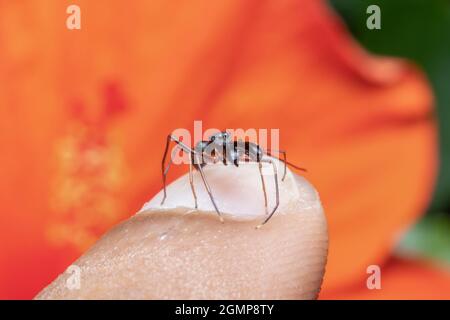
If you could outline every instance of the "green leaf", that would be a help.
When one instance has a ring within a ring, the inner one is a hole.
[[[395,249],[396,255],[412,257],[421,257],[430,259],[443,261],[450,264],[450,216],[444,212],[439,214],[430,214],[426,216],[407,233],[400,242],[396,250]]]

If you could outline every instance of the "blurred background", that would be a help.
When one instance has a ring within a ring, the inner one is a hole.
[[[308,168],[307,177],[319,190],[329,224],[330,243],[328,263],[320,299],[450,299],[450,129],[446,122],[450,120],[450,2],[446,0],[331,0],[229,1],[184,0],[173,3],[157,0],[106,0],[0,1],[0,299],[30,299],[62,272],[109,228],[132,215],[161,188],[159,167],[166,135],[176,128],[193,129],[193,120],[203,120],[203,128],[280,128],[280,143],[292,162]],[[67,7],[75,4],[81,9],[81,30],[66,28]],[[368,5],[378,5],[381,11],[381,29],[367,29]],[[367,288],[368,269],[372,264],[381,268],[381,289]],[[171,181],[188,169],[180,165],[171,174]]]
[[[418,65],[425,72],[435,97],[435,104],[438,123],[440,158],[439,172],[432,200],[426,214],[401,240],[397,249],[397,254],[415,254],[443,261],[450,264],[450,129],[448,123],[450,116],[450,41],[450,2],[446,0],[423,1],[419,0],[371,1],[361,0],[333,0],[329,2],[344,20],[349,30],[362,46],[372,53],[406,58]],[[374,4],[378,5],[382,10],[382,28],[378,30],[370,30],[364,26],[368,15],[364,15],[368,7]]]

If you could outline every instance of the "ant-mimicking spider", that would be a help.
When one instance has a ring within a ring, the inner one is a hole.
[[[210,136],[208,140],[198,141],[193,150],[173,135],[168,134],[162,164],[163,196],[161,203],[162,206],[167,196],[166,189],[166,176],[173,161],[171,157],[167,167],[165,167],[166,159],[170,143],[172,141],[177,144],[172,152],[172,156],[178,148],[190,155],[189,168],[189,180],[195,203],[195,208],[197,208],[197,197],[193,182],[193,168],[199,171],[201,177],[206,190],[221,222],[224,221],[221,213],[215,201],[210,187],[204,174],[203,167],[210,164],[221,162],[225,165],[232,164],[238,167],[240,161],[258,163],[264,195],[266,214],[268,213],[267,204],[268,206],[267,196],[264,178],[262,172],[262,163],[267,163],[273,166],[276,195],[276,202],[274,207],[267,217],[258,227],[260,227],[269,221],[279,206],[279,191],[277,171],[277,167],[271,158],[275,158],[269,149],[264,151],[258,144],[241,140],[237,141],[233,140],[228,132],[224,131]],[[307,171],[303,168],[301,168],[287,161],[286,156],[286,151],[277,151],[284,156],[282,159],[276,158],[284,162],[284,172],[281,180],[284,181],[286,174],[286,166],[289,165],[298,170]]]

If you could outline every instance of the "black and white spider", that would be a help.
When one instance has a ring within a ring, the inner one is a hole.
[[[173,141],[177,144],[172,153],[173,155],[178,148],[190,155],[189,160],[189,179],[191,188],[195,202],[195,208],[197,208],[197,197],[193,182],[193,169],[198,170],[211,201],[221,221],[223,222],[223,217],[216,203],[211,189],[204,174],[203,167],[210,164],[221,162],[225,165],[231,164],[238,167],[240,162],[249,162],[258,163],[264,195],[265,205],[267,217],[258,227],[267,223],[276,211],[279,205],[279,188],[278,183],[277,168],[273,160],[274,157],[269,150],[264,150],[257,144],[250,142],[241,140],[237,141],[232,139],[229,133],[225,131],[210,136],[209,140],[199,141],[192,149],[182,142],[176,137],[172,135],[168,135],[162,163],[163,195],[161,206],[167,197],[166,188],[166,177],[170,167],[173,162],[171,158],[167,167],[165,165],[170,143]],[[275,207],[268,213],[267,207],[268,203],[264,177],[262,173],[262,163],[272,164],[276,195]],[[300,168],[286,161],[286,151],[277,151],[284,157],[278,160],[284,161],[284,171],[282,181],[284,181],[286,174],[286,165],[289,165],[299,170],[306,171],[304,168]]]

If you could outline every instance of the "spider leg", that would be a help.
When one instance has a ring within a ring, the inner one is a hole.
[[[177,145],[172,151],[171,156],[169,160],[169,162],[166,168],[165,169],[163,174],[166,175],[167,175],[168,172],[170,168],[173,163],[173,158],[174,154],[178,151],[179,147],[179,145]],[[182,148],[181,151],[183,152]]]
[[[189,161],[189,180],[194,199],[195,205],[195,209],[199,208],[198,207],[197,202],[197,198],[193,182],[193,168],[192,161]],[[173,164],[173,157],[177,150],[181,148],[181,147],[177,144],[172,151],[171,157],[169,160],[169,162],[163,174],[165,176],[167,176],[167,174],[170,168],[171,164]],[[161,203],[162,204],[164,203],[165,197]],[[181,149],[181,152],[185,152],[183,151],[185,150]]]
[[[168,168],[165,168],[165,164],[169,148],[170,142],[174,141],[177,145],[176,148],[181,148],[181,150],[187,153],[191,154],[196,152],[190,148],[186,145],[180,141],[174,136],[172,135],[168,135],[167,137],[165,149],[162,161],[162,165],[161,169],[162,169],[163,191],[163,198],[161,202],[161,206],[163,204],[167,196],[166,187],[166,177],[169,169],[172,162],[172,157],[173,153],[171,154],[171,158],[167,167]]]
[[[276,158],[284,162],[284,171],[282,179],[283,182],[285,178],[287,170],[287,165],[289,165],[298,170],[300,170],[305,172],[308,171],[304,168],[299,167],[287,161],[287,158],[286,151],[282,150],[275,150],[267,149],[266,152],[267,155],[271,157]],[[273,152],[277,152],[282,154],[282,160],[276,157],[271,153]]]
[[[267,194],[264,179],[262,171],[262,163],[260,162],[258,162],[260,176],[261,178],[262,186],[264,195],[265,209],[267,215],[268,213],[268,205]]]
[[[284,181],[285,177],[286,177],[287,169],[287,158],[286,151],[282,150],[273,150],[274,152],[278,152],[278,153],[282,154],[283,158],[284,166],[284,171],[283,176],[281,180]],[[270,156],[272,156],[271,151],[272,153],[272,150],[268,149],[267,148],[266,153]]]
[[[190,184],[194,199],[195,203],[195,209],[199,208],[198,207],[197,197],[194,186],[193,179],[193,168],[192,161],[189,161],[189,178]],[[193,158],[191,157],[190,157],[191,159]]]
[[[278,180],[277,169],[275,163],[270,159],[262,159],[259,161],[263,162],[272,164],[272,165],[274,172],[274,179],[276,191],[276,203],[270,214],[268,216],[261,224],[256,227],[257,229],[261,227],[270,220],[270,219],[276,211],[279,205],[279,191]]]
[[[217,205],[215,201],[210,187],[207,181],[202,167],[199,163],[199,156],[198,154],[194,154],[197,159],[197,166],[196,166],[199,171],[204,184],[208,194],[215,209],[219,216],[221,222],[222,222],[223,224],[224,220],[220,211],[219,210]]]

